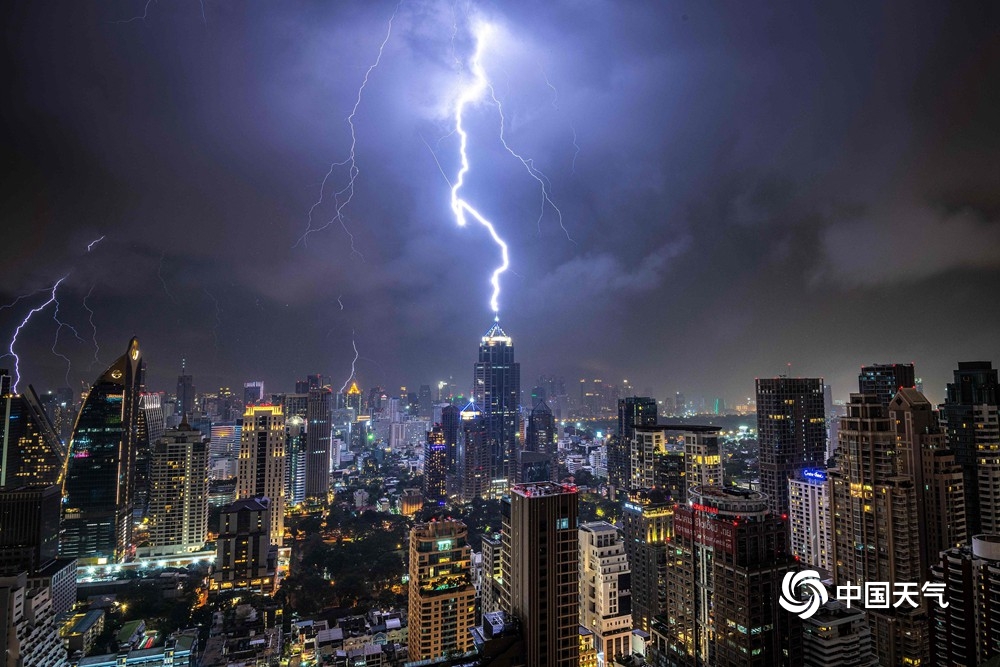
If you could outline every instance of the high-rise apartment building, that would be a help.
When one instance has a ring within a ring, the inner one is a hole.
[[[126,351],[94,383],[83,404],[71,438],[69,459],[63,489],[63,531],[59,552],[66,557],[120,562],[131,552],[134,496],[134,479],[141,385],[141,355],[137,340],[133,337]]]
[[[332,441],[333,397],[332,390],[328,387],[318,387],[309,389],[308,399],[306,439],[307,445],[305,493],[307,497],[318,499],[325,502],[328,497],[330,486],[331,448]]]
[[[968,535],[975,535],[981,533],[1000,534],[1000,422],[998,418],[998,374],[990,362],[959,362],[958,369],[954,371],[954,382],[947,385],[945,402],[940,406],[941,420],[945,428],[949,446],[963,471]]]
[[[557,448],[555,420],[551,410],[543,399],[537,402],[532,409],[528,418],[526,433],[525,451],[549,454],[554,454]]]
[[[450,473],[457,473],[457,469],[459,441],[462,433],[462,421],[461,410],[456,406],[448,404],[441,409],[441,424],[445,437],[448,453],[448,468]]]
[[[481,409],[488,439],[491,443],[490,468],[491,481],[505,479],[509,476],[511,463],[515,461],[518,450],[520,381],[520,364],[514,360],[514,349],[511,337],[502,329],[497,320],[481,339],[479,358],[474,367],[473,401]]]
[[[295,413],[290,413],[286,411],[285,429],[286,433],[285,497],[287,505],[295,505],[302,502],[306,499],[306,483],[308,447],[307,440],[307,427],[306,418]]]
[[[192,375],[185,374],[182,367],[182,373],[177,377],[176,394],[176,408],[182,417],[192,418],[195,408],[195,388]]]
[[[608,445],[608,468],[609,482],[616,490],[627,491],[632,486],[631,450],[635,426],[649,427],[657,425],[658,413],[655,398],[632,396],[623,398],[618,401],[618,425],[615,437],[611,439]]]
[[[880,403],[887,406],[901,388],[913,388],[915,384],[915,375],[914,364],[875,364],[862,367],[859,377],[859,393],[876,395]]]
[[[0,490],[0,561],[0,574],[16,574],[24,571],[32,573],[41,569],[55,560],[58,554],[59,525],[61,498],[61,488],[54,485],[35,485]]]
[[[791,551],[806,566],[826,572],[831,572],[832,543],[829,490],[825,468],[802,469],[794,478],[788,480],[788,490],[790,505],[788,517]]]
[[[143,548],[143,554],[153,556],[181,554],[200,550],[207,538],[208,504],[208,442],[199,430],[191,428],[185,419],[176,429],[169,429],[153,444],[150,460],[149,530],[149,547]]]
[[[624,547],[631,570],[632,588],[632,614],[634,627],[649,633],[651,620],[656,616],[666,614],[666,571],[668,543],[673,533],[672,523],[675,503],[662,489],[641,489],[631,492],[624,503],[621,522],[624,539]]]
[[[244,414],[238,463],[237,486],[236,494],[238,499],[263,497],[269,499],[270,537],[276,545],[281,546],[283,541],[285,497],[284,492],[285,460],[285,418],[281,406],[261,404],[248,406]]]
[[[834,582],[838,585],[862,582],[924,582],[927,564],[923,562],[920,539],[922,518],[919,511],[917,472],[922,466],[913,464],[911,454],[901,448],[895,415],[904,423],[904,414],[891,415],[875,394],[851,394],[846,416],[840,419],[835,467],[827,472],[829,478],[833,543],[831,565]],[[928,621],[926,605],[922,603],[916,608],[905,605],[896,608],[868,610],[877,657],[882,665],[912,664],[923,665],[929,662]]]
[[[456,653],[467,653],[472,647],[472,635],[469,630],[475,625],[475,590],[471,575],[471,554],[467,539],[468,529],[463,522],[447,520],[414,525],[410,532],[409,554],[408,639],[408,655],[410,661],[426,660]]]
[[[502,519],[501,592],[503,610],[517,617],[521,625],[526,652],[527,664],[537,667],[576,667],[579,659],[578,546],[578,497],[576,488],[549,482],[514,485],[501,504]]]
[[[766,494],[772,512],[777,515],[787,515],[789,507],[787,481],[804,468],[818,468],[826,465],[826,428],[824,416],[824,392],[822,378],[797,378],[779,377],[756,380],[756,399],[760,461],[761,490]]]
[[[486,425],[481,412],[473,403],[469,403],[461,412],[462,431],[460,437],[458,449],[457,470],[459,494],[463,502],[470,502],[474,499],[487,497],[490,486],[490,456],[492,451]]]
[[[816,613],[803,621],[803,667],[880,667],[873,650],[872,634],[864,610],[856,605],[848,608],[842,601],[831,599],[818,609]]]
[[[245,498],[223,507],[220,513],[216,560],[212,584],[213,590],[250,590],[270,594],[274,591],[277,554],[270,528],[274,523],[270,515],[270,500],[266,498]]]
[[[632,632],[631,573],[622,537],[615,525],[602,521],[581,524],[579,528],[579,624],[592,632],[597,653],[603,656],[603,664],[613,664],[614,658],[631,655],[630,641]]]
[[[501,567],[502,557],[502,541],[499,533],[485,533],[481,539],[482,575],[479,590],[479,615],[480,621],[485,614],[502,610],[502,571]]]
[[[427,434],[424,449],[424,465],[423,469],[424,489],[424,495],[428,502],[435,503],[443,502],[447,497],[446,483],[448,472],[448,449],[444,432],[440,424],[436,424]]]
[[[7,393],[0,394],[0,488],[17,487],[28,485],[44,485],[61,484],[63,467],[66,457],[66,449],[61,442],[55,428],[43,408],[33,387],[29,385],[26,393],[18,395],[10,392],[9,383],[5,383],[8,387]],[[0,370],[0,377],[7,377],[7,370]]]
[[[688,487],[695,486],[723,486],[723,454],[720,436],[721,427],[685,425],[678,435],[677,440],[684,453],[684,472],[685,482]]]
[[[695,486],[689,489],[689,504],[677,506],[674,512],[674,538],[671,542],[667,571],[667,614],[653,619],[651,654],[655,665],[703,665],[741,667],[791,666],[801,664],[802,650],[799,618],[779,607],[781,584],[786,573],[797,570],[799,565],[789,550],[786,521],[771,512],[765,494],[731,488]]]

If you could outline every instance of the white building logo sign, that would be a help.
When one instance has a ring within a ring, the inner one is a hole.
[[[926,582],[921,586],[915,583],[866,582],[852,585],[849,581],[846,586],[838,586],[836,590],[837,599],[841,601],[850,609],[855,602],[866,609],[915,608],[920,606],[922,597],[935,599],[939,608],[947,608],[950,604],[944,599],[945,587],[944,582]],[[788,572],[783,579],[779,604],[788,611],[797,614],[803,619],[807,619],[814,615],[822,605],[828,601],[829,596],[818,572],[814,570],[805,570],[798,572]]]

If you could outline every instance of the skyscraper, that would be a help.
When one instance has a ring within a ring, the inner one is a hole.
[[[658,411],[655,398],[632,396],[618,400],[618,426],[616,436],[608,443],[608,466],[609,482],[617,490],[628,491],[632,486],[632,467],[631,451],[636,427],[649,427],[657,425]]]
[[[248,381],[244,383],[244,393],[243,397],[244,401],[244,406],[248,406],[263,401],[264,397],[264,384],[262,380],[255,381]]]
[[[270,537],[275,545],[281,546],[283,541],[285,497],[284,492],[285,460],[285,420],[282,407],[263,404],[247,406],[243,417],[236,492],[238,499],[257,498],[263,497],[269,499]]]
[[[540,399],[531,410],[528,420],[525,447],[525,451],[549,454],[554,454],[557,447],[555,421],[551,410],[546,403],[544,399]]]
[[[915,375],[914,364],[875,364],[862,367],[859,377],[859,393],[876,395],[882,404],[888,406],[889,402],[901,388],[913,388],[915,384]]]
[[[434,407],[430,385],[424,384],[419,386],[418,399],[419,404],[418,415],[423,418],[428,420],[433,418]]]
[[[446,479],[448,472],[447,462],[448,456],[447,445],[441,424],[437,424],[427,433],[424,449],[424,467],[423,471],[424,485],[424,495],[428,502],[433,503],[443,502],[447,498],[446,485]]]
[[[488,438],[491,442],[490,472],[491,480],[507,479],[511,462],[516,460],[516,455],[519,448],[517,440],[519,414],[518,410],[520,391],[520,364],[514,361],[514,350],[512,340],[496,321],[482,338],[479,350],[479,359],[474,366],[473,400],[482,411]]]
[[[832,545],[829,488],[825,469],[803,469],[796,477],[788,480],[790,504],[789,519],[791,552],[805,565],[826,572],[831,570]]]
[[[762,493],[721,487],[696,486],[689,490],[690,504],[677,506],[674,515],[674,534],[667,569],[667,616],[657,617],[652,624],[654,664],[748,667],[794,666],[800,664],[802,653],[799,619],[778,606],[781,584],[785,574],[799,567],[789,550],[786,521],[770,512],[767,500]]]
[[[245,498],[223,507],[220,514],[217,544],[217,553],[212,585],[213,590],[241,590],[250,589],[270,594],[274,588],[277,559],[277,549],[272,545],[273,539],[269,528],[274,523],[269,510],[270,501],[266,498]]]
[[[326,502],[330,486],[331,447],[333,398],[332,391],[328,386],[309,389],[306,439],[308,454],[306,460],[306,496]]]
[[[182,361],[182,373],[177,377],[176,397],[177,411],[190,419],[193,415],[195,404],[195,387],[193,383],[193,375],[185,374],[183,369],[184,365]]]
[[[963,471],[968,535],[972,536],[984,532],[1000,534],[1000,469],[1000,423],[998,419],[998,374],[990,362],[959,362],[958,369],[954,371],[954,382],[947,385],[945,403],[940,406],[941,420],[946,430],[949,446]]]
[[[631,654],[630,641],[632,632],[631,573],[621,534],[615,526],[603,521],[580,524],[579,532],[579,624],[592,632],[596,650],[599,654],[603,654],[604,664],[613,664],[614,658]]]
[[[457,406],[451,405],[446,405],[441,410],[441,424],[445,439],[448,451],[448,466],[449,472],[457,472],[456,466],[458,459],[458,446],[462,425],[461,411]]]
[[[0,575],[11,575],[26,571],[30,574],[41,569],[55,560],[58,554],[59,522],[61,491],[58,486],[32,485],[0,490]]]
[[[145,555],[154,556],[180,554],[199,550],[205,543],[207,536],[208,502],[208,442],[201,432],[193,428],[185,420],[175,429],[168,429],[153,445],[150,458],[149,533],[150,546],[143,550]]]
[[[756,398],[760,460],[761,490],[766,494],[772,513],[779,515],[788,515],[789,505],[787,481],[803,469],[823,467],[826,462],[826,430],[824,416],[824,392],[822,378],[779,378],[756,379]]]
[[[537,667],[577,667],[579,654],[578,527],[578,498],[576,488],[549,482],[542,482],[512,486],[509,497],[502,499],[501,607],[520,621],[526,650],[527,664]]]
[[[121,356],[95,381],[81,409],[70,443],[70,456],[63,488],[63,531],[60,547],[61,555],[81,559],[106,559],[110,562],[120,562],[132,548],[132,517],[134,498],[134,476],[141,381],[140,373],[141,357],[138,342],[134,337],[129,343],[126,353]]]
[[[458,447],[457,474],[462,502],[470,502],[476,498],[485,498],[490,486],[490,460],[491,448],[485,421],[481,412],[472,402],[461,410],[462,430]]]
[[[672,520],[674,512],[674,503],[662,489],[640,489],[630,493],[623,505],[622,522],[625,550],[632,573],[632,614],[633,626],[649,633],[651,620],[656,616],[666,614],[666,570],[668,542],[672,536]]]
[[[293,413],[285,420],[286,438],[285,498],[288,504],[293,505],[303,502],[306,498],[306,478],[307,470],[306,466],[308,446],[307,441],[306,418]]]
[[[467,541],[468,529],[461,521],[447,520],[416,524],[410,532],[409,554],[408,639],[408,656],[410,661],[426,660],[456,653],[464,653],[472,649],[472,636],[469,630],[475,623],[475,588],[472,581],[470,548]]]
[[[61,442],[33,387],[29,385],[26,393],[20,395],[9,393],[0,394],[0,488],[28,485],[45,485],[60,484],[67,450]],[[0,376],[6,376],[6,370],[0,370]]]

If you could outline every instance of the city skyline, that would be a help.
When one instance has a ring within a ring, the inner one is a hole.
[[[498,143],[495,109],[469,109],[478,163],[465,192],[487,207],[512,248],[499,315],[517,341],[526,379],[545,374],[630,381],[641,395],[676,391],[733,399],[752,395],[754,377],[822,377],[845,399],[862,364],[912,361],[931,401],[938,404],[957,360],[995,360],[1000,315],[981,308],[981,286],[1000,282],[1000,237],[996,224],[996,101],[985,93],[1000,67],[988,54],[986,9],[944,6],[914,13],[904,28],[887,8],[785,5],[749,13],[690,3],[624,10],[609,2],[578,13],[568,4],[510,3],[501,9],[472,6],[500,26],[498,48],[486,69],[510,74],[496,92],[506,103],[510,144],[544,171],[572,242],[549,207],[538,222],[538,186]],[[284,390],[309,373],[321,372],[339,382],[350,375],[355,342],[363,385],[393,388],[467,377],[467,360],[453,351],[489,325],[489,273],[497,250],[478,228],[456,229],[435,155],[450,174],[456,161],[442,99],[467,70],[473,44],[467,31],[454,36],[450,3],[402,3],[378,69],[372,71],[356,117],[358,189],[345,215],[360,258],[338,222],[297,246],[329,165],[343,159],[351,133],[346,120],[381,43],[395,3],[304,7],[232,7],[208,1],[203,16],[195,7],[118,5],[73,5],[53,15],[32,6],[12,15],[12,103],[5,111],[4,153],[12,156],[14,177],[4,184],[10,261],[0,268],[2,304],[30,296],[0,313],[0,338],[6,347],[17,324],[61,276],[59,320],[75,327],[80,339],[53,320],[53,307],[36,315],[17,345],[23,377],[40,391],[89,382],[132,335],[142,339],[153,388],[172,388],[182,363],[202,389],[258,378]],[[898,335],[917,312],[918,335]]]

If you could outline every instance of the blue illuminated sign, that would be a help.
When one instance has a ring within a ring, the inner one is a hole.
[[[808,479],[812,479],[820,481],[827,481],[827,476],[825,470],[811,469],[804,469],[802,473],[804,477]]]

